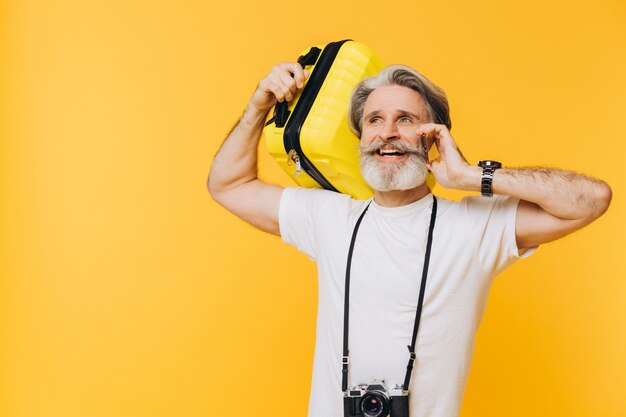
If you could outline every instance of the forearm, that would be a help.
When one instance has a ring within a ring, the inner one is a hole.
[[[237,216],[262,230],[279,235],[279,209],[283,188],[259,180],[257,176],[258,146],[267,116],[276,103],[292,100],[303,85],[308,73],[297,63],[282,63],[272,68],[271,72],[260,81],[247,106],[242,117],[227,137],[214,159],[207,183],[208,190],[216,201]]]
[[[506,195],[537,204],[548,213],[558,218],[566,220],[593,220],[605,212],[611,200],[611,189],[605,182],[573,172],[556,169],[538,168],[506,168],[495,170],[492,188],[494,194]],[[480,192],[482,168],[470,165],[464,188]]]
[[[515,226],[516,243],[519,249],[531,248],[557,239],[575,231],[597,219],[606,211],[610,203],[612,195],[611,189],[605,182],[572,172],[556,169],[540,168],[496,169],[493,175],[492,186],[492,193],[518,198],[520,202],[517,208]],[[482,168],[468,164],[458,149],[454,140],[445,126],[434,124],[425,124],[417,130],[418,135],[432,135],[440,155],[441,159],[429,162],[428,167],[433,172],[438,183],[446,188],[481,192]]]
[[[225,140],[215,157],[212,165],[207,185],[212,195],[234,188],[257,178],[257,150],[267,113],[260,111],[249,105],[240,119]]]

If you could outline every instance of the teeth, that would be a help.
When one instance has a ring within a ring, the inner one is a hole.
[[[403,153],[393,149],[380,149],[379,152],[379,154],[384,155],[392,154],[397,155],[403,155]]]

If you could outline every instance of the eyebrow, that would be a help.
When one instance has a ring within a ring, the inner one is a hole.
[[[419,120],[423,119],[422,118],[422,117],[412,112],[405,110],[396,110],[398,111],[394,112],[400,116],[404,116],[408,115]],[[381,113],[381,111],[379,110],[375,110],[365,115],[364,120],[368,119]]]

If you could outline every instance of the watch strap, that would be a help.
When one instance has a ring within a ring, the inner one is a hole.
[[[495,170],[501,168],[501,163],[496,161],[487,160],[483,161],[480,161],[478,165],[483,168],[481,179],[481,195],[487,197],[492,197],[493,195],[492,187],[493,181],[493,177]]]

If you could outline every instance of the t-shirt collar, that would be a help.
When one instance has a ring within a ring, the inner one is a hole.
[[[427,195],[412,203],[406,205],[395,207],[385,207],[376,203],[373,198],[370,208],[373,212],[386,216],[393,217],[399,217],[420,212],[431,208],[433,199],[432,193],[428,193]]]

